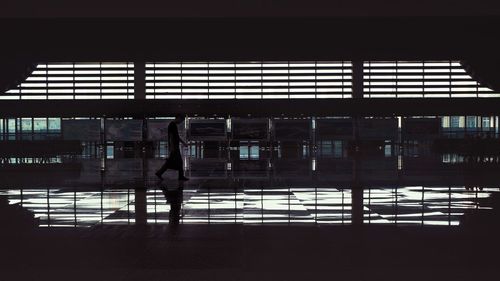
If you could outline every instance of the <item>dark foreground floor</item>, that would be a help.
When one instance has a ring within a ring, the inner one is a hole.
[[[447,166],[439,170],[422,163],[417,172],[397,169],[397,161],[390,160],[390,169],[384,169],[383,161],[369,164],[375,168],[359,174],[337,169],[338,165],[324,166],[332,171],[308,171],[304,176],[293,164],[285,176],[267,171],[209,170],[199,174],[190,171],[191,181],[180,185],[170,173],[162,183],[154,177],[154,169],[143,169],[143,165],[110,165],[105,173],[93,162],[63,170],[60,166],[45,168],[42,172],[6,170],[0,182],[0,281],[21,280],[121,280],[126,281],[169,280],[182,281],[231,280],[308,280],[465,280],[499,280],[500,228],[500,196],[496,164],[477,170],[451,169]],[[410,159],[403,167],[412,168]],[[352,174],[360,178],[354,181]]]
[[[39,229],[11,235],[4,231],[2,235],[2,252],[0,262],[1,280],[499,280],[498,255],[500,249],[498,230],[486,228],[478,229],[461,228],[372,226],[258,226],[236,225],[181,225],[176,227],[168,226],[98,226],[93,228]]]

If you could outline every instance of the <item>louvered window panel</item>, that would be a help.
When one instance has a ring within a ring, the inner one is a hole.
[[[364,80],[364,98],[381,98],[386,97],[393,98],[416,97],[424,98],[441,97],[500,97],[500,94],[494,92],[490,89],[481,85],[473,79],[465,71],[459,61],[365,61],[363,66]]]
[[[43,63],[39,64],[33,73],[22,83],[17,87],[8,91],[4,94],[0,95],[0,99],[13,99],[17,100],[22,99],[134,99],[134,67],[133,63],[110,63],[98,62],[96,63]]]
[[[348,61],[286,61],[277,62],[266,61],[262,62],[186,62],[146,63],[146,99],[207,99],[324,98],[352,98],[352,64]],[[499,93],[481,85],[469,76],[458,61],[364,61],[363,66],[364,98],[393,98],[416,97],[422,98],[443,97],[500,97]],[[134,99],[134,63],[121,62],[78,63],[40,63],[32,74],[19,86],[0,95],[0,100],[39,99]]]
[[[352,94],[352,67],[351,62],[328,62],[324,61],[302,62],[232,62],[146,63],[146,99],[237,99],[288,98],[350,98]]]

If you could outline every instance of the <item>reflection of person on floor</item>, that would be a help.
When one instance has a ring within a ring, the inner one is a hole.
[[[179,224],[181,211],[181,207],[183,202],[183,182],[180,182],[178,188],[172,189],[168,189],[166,185],[161,188],[164,195],[168,204],[170,204],[169,219],[169,223],[174,226]]]
[[[163,174],[167,169],[178,170],[178,180],[189,180],[184,175],[183,164],[182,157],[179,145],[181,143],[186,146],[186,142],[180,138],[178,131],[177,125],[183,122],[184,118],[182,115],[178,114],[173,121],[169,123],[168,130],[168,143],[169,155],[162,167],[154,174],[161,179]]]

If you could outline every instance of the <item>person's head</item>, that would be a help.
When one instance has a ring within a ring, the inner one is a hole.
[[[176,114],[175,117],[174,122],[177,124],[179,124],[183,122],[185,118],[183,114]]]

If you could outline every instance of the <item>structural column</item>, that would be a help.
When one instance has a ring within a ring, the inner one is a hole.
[[[145,88],[146,82],[145,75],[146,77],[145,68],[145,62],[136,62],[138,61],[134,62],[134,99],[145,99],[146,97]]]
[[[363,87],[364,87],[363,83],[364,79],[363,74],[363,61],[352,61],[352,92],[353,98],[363,98]]]
[[[363,79],[364,81],[363,72],[363,61],[352,61],[352,95],[353,99],[363,99]],[[352,115],[353,121],[353,135],[356,146],[358,142],[359,132],[358,125],[360,117],[356,115]]]
[[[146,78],[145,80],[146,73],[145,68],[146,70],[146,65],[144,61],[134,61],[134,100],[145,100],[146,96]],[[142,137],[143,142],[139,145],[135,146],[135,152],[141,155],[143,160],[143,178],[146,179],[147,172],[144,168],[147,167],[147,161],[145,153],[146,147],[147,133],[146,129],[147,123],[145,118],[142,118],[143,124],[143,139]],[[134,119],[140,119],[139,117]]]
[[[135,211],[135,221],[136,225],[146,225],[147,223],[147,203],[146,188],[141,186],[139,186],[135,188],[135,205],[134,203]],[[140,184],[142,183],[137,183]]]
[[[363,225],[363,188],[360,182],[359,174],[360,170],[360,164],[361,158],[360,153],[359,122],[363,116],[353,115],[353,129],[354,149],[353,154],[352,185],[351,183],[352,196],[351,200],[352,222],[353,225]],[[352,61],[352,97],[355,99],[363,99],[363,83],[364,79],[363,74],[363,61]]]

